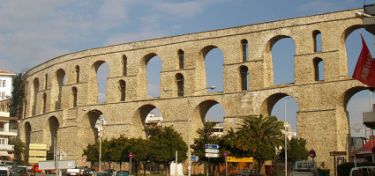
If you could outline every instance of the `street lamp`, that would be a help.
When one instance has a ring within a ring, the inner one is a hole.
[[[285,107],[284,112],[284,126],[285,130],[284,128],[285,132],[284,130],[285,140],[285,176],[287,176],[287,121],[286,116],[287,118],[286,104],[286,100],[290,98],[294,98],[290,96],[288,98],[287,96],[284,100],[284,109]],[[296,98],[298,97],[297,95]]]
[[[188,108],[187,118],[188,134],[188,176],[191,176],[191,159],[190,138],[190,117],[189,112],[190,112]],[[215,86],[212,86],[208,87],[201,89],[193,91],[191,94],[195,94],[193,93],[203,90],[210,89],[212,90],[216,88]],[[189,108],[190,104],[190,100],[189,102],[191,95],[187,95],[189,96],[185,96],[187,97],[187,102],[188,100],[187,105]],[[171,89],[164,88],[163,90],[166,92],[169,91],[175,91]]]

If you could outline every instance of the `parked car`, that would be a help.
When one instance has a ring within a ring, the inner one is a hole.
[[[129,176],[130,174],[128,171],[124,170],[119,170],[121,171],[116,171],[116,176]]]
[[[114,172],[117,172],[115,170],[111,169],[107,169],[102,171],[107,172],[111,174],[111,176],[115,175],[114,174]]]
[[[112,174],[106,171],[102,171],[98,172],[94,172],[94,176],[112,176]]]
[[[25,169],[19,167],[15,167],[11,169],[10,176],[28,176],[27,170],[26,172]]]
[[[16,169],[22,170],[23,175],[25,176],[29,176],[30,174],[29,175],[28,170],[26,166],[18,165],[19,166],[15,166],[11,168],[11,170]]]
[[[10,169],[6,166],[0,166],[0,176],[9,176],[10,175],[9,170]]]
[[[251,169],[242,169],[241,171],[236,174],[236,176],[263,176],[263,175],[256,171],[257,170]]]

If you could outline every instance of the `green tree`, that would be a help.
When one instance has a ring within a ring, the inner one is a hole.
[[[26,147],[25,143],[22,142],[19,137],[18,137],[11,139],[9,142],[10,145],[14,145],[14,157],[13,161],[19,164],[21,164],[23,162],[22,159],[22,154],[25,153],[25,149]]]
[[[296,139],[298,138],[293,138],[289,141],[288,142],[288,147],[287,151],[288,161],[297,160],[304,160],[308,159],[309,152],[308,151],[306,148],[306,140],[302,138]],[[283,148],[280,153],[280,158],[283,159],[285,158],[285,148]]]
[[[240,144],[239,148],[243,147],[242,152],[249,151],[250,155],[254,157],[258,164],[258,172],[263,165],[265,160],[269,160],[275,158],[275,148],[279,147],[279,146],[283,145],[283,141],[284,137],[283,133],[281,132],[283,128],[283,123],[276,120],[278,119],[274,116],[263,117],[261,114],[259,117],[252,116],[242,117],[243,122],[239,125],[241,126],[237,132],[238,141],[242,141]],[[246,147],[242,146],[245,145]]]
[[[99,160],[99,143],[98,141],[94,144],[88,144],[88,146],[83,151],[84,155],[88,156],[87,157],[87,160],[92,162],[90,163],[93,164],[94,162],[98,162]]]
[[[143,168],[146,168],[145,167],[147,163],[150,159],[150,155],[151,145],[149,140],[147,140],[140,138],[131,138],[126,149],[127,153],[132,153],[133,155],[132,161],[132,165],[134,165],[136,175],[138,175],[138,171],[141,164],[143,165]],[[146,173],[144,169],[144,174],[146,176]]]
[[[178,151],[178,160],[179,162],[183,161],[187,159],[187,147],[188,149],[186,142],[182,139],[181,134],[177,133],[172,127],[160,127],[156,128],[152,128],[147,131],[150,136],[150,141],[152,146],[151,151],[151,161],[156,163],[163,164],[165,169],[166,167],[168,173],[168,166],[170,162],[175,160],[175,152]]]
[[[217,172],[219,169],[219,164],[225,162],[225,158],[223,157],[223,153],[227,150],[224,146],[224,142],[222,137],[216,135],[212,135],[214,134],[214,124],[209,122],[205,122],[203,128],[197,130],[199,137],[194,139],[194,144],[190,146],[193,150],[192,154],[199,157],[200,158],[198,163],[210,162],[210,163],[214,164],[214,168],[217,168]],[[207,144],[215,144],[219,145],[220,150],[219,153],[219,158],[215,158],[211,159],[205,157],[205,145]],[[209,172],[211,173],[210,169],[212,168],[210,166],[209,168]]]

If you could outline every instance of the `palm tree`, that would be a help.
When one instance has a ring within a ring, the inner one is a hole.
[[[246,139],[251,142],[247,146],[253,147],[251,156],[252,155],[258,164],[258,171],[260,171],[265,161],[268,160],[273,159],[275,155],[275,149],[283,145],[284,141],[284,136],[282,132],[283,127],[283,123],[277,120],[276,116],[270,116],[264,117],[261,115],[258,117],[252,116],[242,117],[243,120],[237,133],[247,138]]]
[[[249,134],[252,138],[260,140],[262,143],[268,145],[272,147],[278,147],[283,145],[284,141],[284,135],[282,132],[283,128],[283,122],[277,120],[276,116],[271,116],[263,117],[263,115],[260,115],[258,119],[258,117],[252,116],[242,117],[243,121],[242,120],[241,128],[239,128],[239,131]]]

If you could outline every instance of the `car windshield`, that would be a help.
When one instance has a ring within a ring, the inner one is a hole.
[[[0,170],[0,176],[7,176],[7,171],[5,170]]]
[[[98,171],[97,176],[110,176],[112,175],[108,172],[99,172]]]

